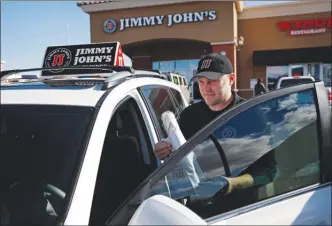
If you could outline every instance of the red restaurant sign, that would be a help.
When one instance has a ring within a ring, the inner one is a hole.
[[[278,22],[277,25],[280,31],[283,32],[287,31],[291,36],[303,35],[312,34],[324,33],[328,31],[328,30],[332,28],[332,18],[317,18],[319,19],[304,20],[300,20],[286,21]]]

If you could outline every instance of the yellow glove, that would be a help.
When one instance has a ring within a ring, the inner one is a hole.
[[[254,184],[254,180],[252,176],[248,174],[246,174],[241,176],[233,178],[226,178],[228,181],[229,185],[228,189],[227,194],[229,194],[235,190],[240,190],[245,188],[250,187]]]

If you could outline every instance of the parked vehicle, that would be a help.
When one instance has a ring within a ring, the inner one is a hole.
[[[190,96],[189,85],[187,80],[186,77],[180,74],[171,72],[162,72],[162,74],[166,75],[169,81],[170,81],[179,86],[185,98],[189,103],[190,100]]]
[[[295,76],[291,77],[279,77],[275,84],[275,89],[278,89],[290,86],[315,82],[315,79],[311,76]],[[331,82],[328,82],[326,79],[324,82],[324,86],[325,85],[329,103],[330,107],[331,109],[332,107],[332,99],[331,86]]]
[[[291,77],[290,76],[286,77],[282,77],[278,78],[275,84],[275,89],[278,89],[286,87],[298,85],[302,84],[311,83],[315,81],[315,80],[313,77],[309,76],[300,76],[294,77],[296,76]]]

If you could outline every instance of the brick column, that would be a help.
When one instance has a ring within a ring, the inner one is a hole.
[[[131,57],[134,70],[135,69],[152,69],[152,57],[150,56],[133,56],[134,57]]]
[[[237,66],[236,51],[236,47],[235,43],[227,44],[225,44],[211,43],[213,53],[217,53],[226,52],[226,56],[229,58],[232,63],[235,76],[235,81],[232,87],[233,89],[237,89]]]

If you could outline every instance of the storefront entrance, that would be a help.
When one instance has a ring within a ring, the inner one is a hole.
[[[197,68],[198,62],[201,57],[206,54],[211,52],[212,48],[210,43],[195,40],[173,39],[160,39],[156,40],[151,40],[123,45],[123,51],[133,60],[133,64],[134,68],[145,69],[154,69],[159,70],[165,72],[174,72],[179,73],[185,75],[189,80],[192,76],[192,71]]]

